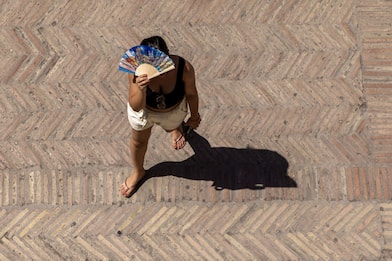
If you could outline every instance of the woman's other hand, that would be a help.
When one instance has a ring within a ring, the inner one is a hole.
[[[190,126],[193,129],[197,129],[197,127],[199,127],[201,120],[201,118],[198,112],[196,115],[191,115],[191,117],[187,120],[186,125]]]

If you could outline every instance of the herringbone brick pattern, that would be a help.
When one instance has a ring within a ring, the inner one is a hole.
[[[95,206],[57,207],[49,207],[38,206],[34,209],[27,207],[14,208],[10,207],[3,209],[0,235],[3,239],[0,248],[3,256],[18,256],[24,259],[47,259],[51,257],[55,259],[100,259],[123,260],[131,259],[144,260],[178,260],[201,259],[224,260],[302,260],[357,259],[379,255],[383,246],[382,232],[379,225],[380,213],[378,204],[370,203],[342,203],[282,201],[270,201],[245,204],[225,203],[212,204],[190,202],[175,204],[139,204],[99,207]],[[382,204],[385,211],[391,208],[391,204]]]
[[[118,1],[43,0],[21,1],[2,0],[0,4],[0,204],[0,260],[306,260],[379,260],[392,258],[392,89],[392,2],[387,0],[223,1]],[[155,127],[146,157],[147,178],[132,199],[123,199],[117,189],[132,170],[129,155],[130,128],[126,117],[127,77],[117,69],[119,59],[125,50],[151,35],[162,35],[168,42],[170,51],[188,59],[195,67],[200,100],[201,125],[183,151],[171,151],[169,135]]]

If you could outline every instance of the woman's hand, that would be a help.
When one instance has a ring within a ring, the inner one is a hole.
[[[147,74],[144,74],[136,77],[135,75],[135,82],[137,86],[138,86],[141,91],[145,90],[148,85],[150,81],[147,76]]]
[[[196,115],[192,115],[191,113],[191,117],[187,120],[186,125],[190,126],[193,129],[198,129],[196,128],[200,125],[201,119],[201,118],[198,112]]]

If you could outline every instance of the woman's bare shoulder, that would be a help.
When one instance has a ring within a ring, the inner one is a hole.
[[[171,54],[170,57],[174,60],[177,65],[179,64],[179,60],[182,59],[184,60],[184,64],[183,77],[184,80],[193,80],[195,77],[195,73],[193,65],[186,59],[184,57],[177,55],[175,55]]]
[[[188,71],[193,71],[193,66],[188,60],[181,56],[177,55],[174,55],[172,54],[170,55],[171,59],[175,60],[177,64],[179,64],[179,60],[182,59],[183,59],[185,63],[184,67],[185,65],[185,70]]]
[[[183,58],[185,63],[184,66],[184,75],[189,76],[187,77],[192,76],[193,76],[193,78],[195,73],[193,65],[187,60],[184,58]]]

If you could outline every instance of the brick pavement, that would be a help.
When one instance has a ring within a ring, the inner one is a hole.
[[[391,25],[392,2],[387,0],[315,1],[167,1],[27,1],[3,1],[0,5],[0,49],[3,58],[0,65],[0,260],[310,260],[392,260],[392,156],[391,93],[392,87]],[[125,112],[127,89],[126,76],[117,70],[118,61],[124,51],[145,37],[158,33],[168,40],[170,51],[188,58],[195,67],[201,102],[202,125],[183,151],[172,152],[169,136],[158,128],[154,128],[146,159],[149,177],[131,199],[123,199],[118,192],[118,186],[132,170],[128,152],[129,128]]]

